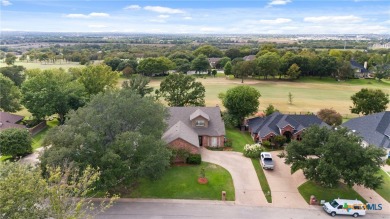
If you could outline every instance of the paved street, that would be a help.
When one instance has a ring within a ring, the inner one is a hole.
[[[201,218],[246,219],[256,218],[277,219],[312,219],[333,218],[326,214],[319,206],[312,209],[297,209],[270,207],[262,207],[235,205],[230,202],[226,203],[221,202],[195,201],[164,200],[148,201],[143,202],[127,200],[122,200],[104,213],[100,214],[95,218],[102,219],[123,219],[127,218],[136,219],[149,219],[176,219],[181,218],[190,219],[194,218],[198,219]],[[379,219],[390,218],[390,215],[384,215],[367,213],[369,214],[360,218]],[[351,216],[336,216],[337,219],[352,218]]]

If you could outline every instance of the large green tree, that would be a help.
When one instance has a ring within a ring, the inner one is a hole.
[[[167,111],[163,105],[155,102],[152,97],[143,97],[128,89],[109,91],[95,95],[87,105],[68,114],[69,120],[62,126],[51,129],[45,139],[45,145],[52,145],[46,149],[40,158],[42,168],[48,166],[57,166],[65,161],[72,162],[82,170],[90,164],[94,169],[99,168],[101,175],[98,185],[107,188],[111,188],[120,185],[130,185],[140,178],[146,178],[155,179],[161,176],[170,163],[170,152],[165,143],[161,139],[162,135],[166,128],[165,121],[168,115]]]
[[[169,106],[204,106],[205,104],[204,100],[205,96],[205,88],[200,82],[196,82],[195,78],[191,76],[180,74],[171,74],[164,79],[161,83],[158,92],[168,103]]]
[[[165,57],[159,57],[157,58],[148,58],[142,59],[139,63],[137,67],[137,71],[142,74],[146,76],[153,76],[153,74],[158,74],[160,73],[165,74],[168,70],[175,69],[175,63]]]
[[[17,58],[14,54],[10,53],[8,53],[6,54],[5,63],[8,65],[13,65],[15,62]]]
[[[0,74],[0,110],[6,111],[9,112],[15,112],[21,109],[21,106],[19,102],[21,95],[19,88],[15,85],[13,81],[7,77]]]
[[[258,62],[259,71],[260,75],[264,76],[264,79],[267,79],[269,75],[270,76],[274,76],[273,77],[277,75],[279,71],[281,64],[280,58],[278,54],[274,52],[268,52],[263,55],[262,55],[256,60],[258,60],[257,64]]]
[[[232,73],[232,65],[230,61],[226,63],[224,67],[224,74],[227,75],[231,75]]]
[[[74,110],[85,104],[87,96],[83,85],[77,81],[73,80],[73,77],[69,74],[60,69],[51,69],[40,72],[26,81],[22,85],[22,98],[21,102],[37,119],[42,119],[46,116],[50,116],[54,114],[58,114],[60,123],[63,124],[65,120],[65,116],[70,110]]]
[[[123,82],[122,84],[122,88],[132,90],[143,97],[148,94],[152,93],[153,92],[153,88],[148,86],[149,82],[150,82],[150,78],[141,75],[137,75],[128,80]]]
[[[2,130],[0,133],[0,152],[2,155],[11,156],[14,158],[18,156],[21,156],[32,152],[32,145],[31,147],[32,142],[30,134],[26,129],[14,128],[7,128],[9,129]]]
[[[241,78],[241,83],[243,83],[245,78],[246,78],[255,74],[256,74],[258,68],[257,67],[257,62],[254,60],[250,61],[244,61],[236,63],[233,67],[232,71],[235,77],[237,78]]]
[[[245,118],[245,117],[257,112],[259,105],[259,99],[261,95],[259,91],[252,87],[248,86],[238,86],[227,90],[226,94],[220,95],[222,102],[228,113],[235,121],[236,124],[242,124]]]
[[[387,109],[387,105],[389,102],[389,95],[384,93],[382,90],[378,89],[374,90],[375,89],[370,89],[364,88],[350,97],[353,102],[353,107],[350,107],[351,112],[356,114],[360,114],[361,113],[364,115],[385,111]]]
[[[214,46],[208,45],[202,45],[193,52],[194,56],[204,55],[209,58],[214,57],[222,57],[223,55],[223,54],[219,49]]]
[[[202,54],[198,56],[191,62],[191,69],[195,70],[196,73],[204,72],[208,70],[210,67],[209,61],[208,61],[206,56]]]
[[[286,164],[292,164],[291,171],[293,173],[300,169],[302,170],[306,178],[327,187],[336,187],[341,180],[349,186],[358,185],[362,185],[371,189],[375,189],[379,187],[383,181],[382,177],[376,174],[380,170],[380,166],[383,162],[381,158],[386,154],[382,149],[375,146],[364,147],[361,145],[362,139],[344,128],[338,128],[337,130],[329,129],[326,127],[312,126],[305,130],[302,136],[302,141],[293,141],[286,148],[287,153],[286,160]]]
[[[100,202],[99,206],[87,199],[89,195],[93,194],[93,185],[99,177],[100,173],[89,167],[83,172],[77,171],[77,169],[65,168],[61,170],[60,168],[50,168],[45,176],[48,176],[43,178],[40,168],[33,167],[19,162],[12,163],[10,162],[0,162],[0,218],[18,219],[21,218],[55,218],[60,219],[71,218],[76,219],[89,218],[103,211],[112,205],[112,201],[117,198],[106,201]]]
[[[114,71],[112,71],[111,67],[108,66],[104,64],[100,64],[98,65],[90,65],[86,67],[81,69],[80,75],[78,77],[78,81],[82,83],[84,86],[86,90],[89,95],[94,95],[105,90],[110,88],[114,88],[116,86],[119,76],[118,72]]]
[[[15,83],[15,85],[19,87],[23,82],[25,79],[24,70],[26,69],[22,66],[18,66],[14,65],[13,66],[9,66],[0,68],[0,73],[9,78]]]

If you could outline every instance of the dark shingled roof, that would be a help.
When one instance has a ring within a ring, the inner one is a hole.
[[[315,115],[286,115],[276,112],[264,118],[253,118],[248,120],[248,125],[252,132],[253,133],[258,133],[260,138],[264,137],[270,133],[273,133],[280,136],[280,129],[281,129],[289,125],[294,128],[294,133],[298,132],[310,126],[315,124],[328,127],[328,125],[321,120]]]
[[[192,128],[198,135],[219,136],[225,136],[225,126],[221,116],[221,112],[219,107],[168,107],[169,113],[170,116],[168,120],[168,130],[178,122],[180,121],[187,126]],[[208,128],[202,127],[192,127],[191,123],[190,118],[193,113],[197,111],[197,110],[201,110],[196,113],[200,115],[204,113],[209,116]]]
[[[24,118],[23,116],[15,115],[10,113],[4,112],[0,112],[0,130],[3,130],[9,128],[27,128],[23,125],[17,124],[16,123],[20,121]]]
[[[375,145],[379,147],[390,149],[390,110],[385,112],[377,113],[352,119],[342,124],[342,126],[346,127],[362,137],[367,143]]]
[[[364,66],[353,60],[350,61],[351,67],[351,68],[356,69],[360,69],[360,72],[362,73],[366,73],[370,72],[368,70],[364,68]]]

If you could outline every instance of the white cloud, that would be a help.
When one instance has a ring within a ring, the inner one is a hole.
[[[108,27],[108,26],[100,24],[90,24],[92,25],[88,25],[88,27],[93,28],[104,28]]]
[[[326,16],[310,17],[306,17],[305,16],[304,21],[314,23],[355,23],[363,21],[363,19],[359,17],[352,15],[348,15],[350,16]]]
[[[184,20],[191,20],[193,18],[189,16],[186,17],[184,17]]]
[[[144,9],[149,11],[158,12],[156,13],[171,14],[181,14],[186,13],[183,10],[170,8],[166,7],[156,6],[145,6]]]
[[[166,23],[166,20],[162,19],[151,19],[148,21],[152,22],[157,23]]]
[[[292,2],[290,1],[292,0],[273,0],[267,5],[285,5]]]
[[[99,13],[93,12],[88,15],[91,17],[109,17],[110,15],[106,13]]]
[[[92,12],[92,13],[85,15],[87,14],[69,14],[65,15],[65,17],[70,18],[84,18],[101,17],[110,17],[110,15],[106,13],[102,13]]]
[[[128,6],[127,6],[123,9],[128,10],[138,10],[142,8],[138,5],[130,5]]]
[[[292,21],[291,19],[281,18],[276,18],[278,19],[270,20],[263,20],[263,19],[256,22],[257,23],[262,24],[273,25],[287,23]]]
[[[8,6],[13,4],[9,1],[7,0],[2,0],[1,4],[4,6]]]
[[[170,15],[159,15],[158,18],[160,18],[165,19],[170,17]]]

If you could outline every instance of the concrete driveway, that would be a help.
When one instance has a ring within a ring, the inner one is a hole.
[[[202,148],[201,150],[202,160],[208,162],[217,164],[223,167],[229,171],[232,177],[235,190],[235,203],[240,205],[244,205],[259,206],[269,205],[266,200],[261,188],[254,168],[251,160],[243,156],[242,153],[237,152],[219,151],[213,151]]]
[[[297,188],[306,181],[302,171],[298,171],[292,175],[291,174],[290,167],[284,163],[284,159],[277,156],[280,152],[276,151],[271,152],[275,165],[275,170],[264,170],[267,180],[271,190],[272,200],[272,206],[278,207],[289,208],[298,208],[309,209],[310,207],[300,194]]]

